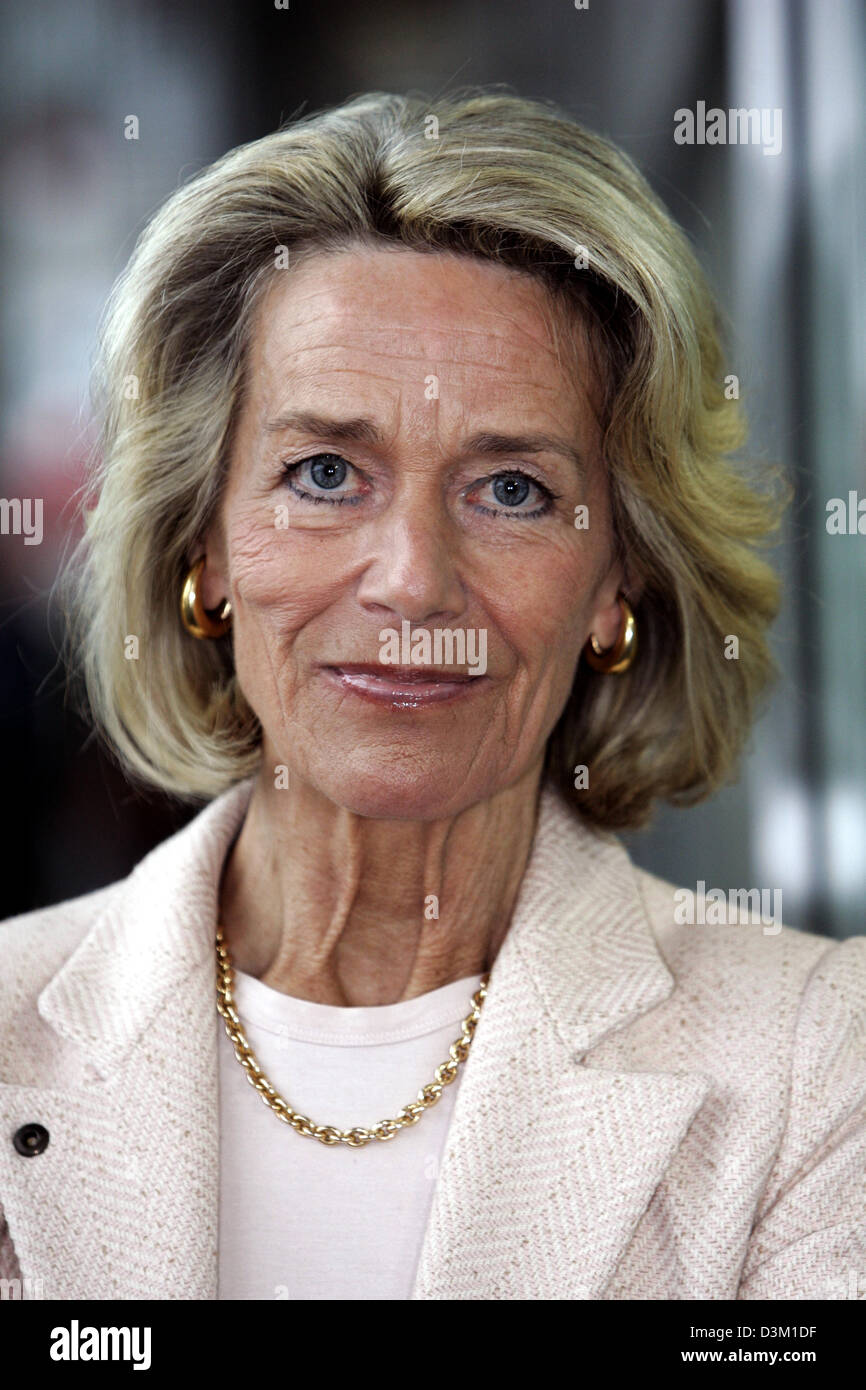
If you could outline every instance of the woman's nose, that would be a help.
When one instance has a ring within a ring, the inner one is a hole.
[[[425,623],[434,618],[453,620],[465,610],[465,594],[458,567],[457,542],[445,517],[435,517],[428,506],[410,509],[405,507],[382,519],[369,532],[370,552],[358,593],[359,600],[365,608],[414,623]]]

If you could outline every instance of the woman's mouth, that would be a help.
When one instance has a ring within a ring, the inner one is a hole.
[[[417,708],[466,698],[488,682],[486,675],[450,672],[435,668],[417,667],[400,667],[387,665],[347,663],[339,666],[325,666],[320,668],[327,679],[343,690],[367,701],[392,707]]]

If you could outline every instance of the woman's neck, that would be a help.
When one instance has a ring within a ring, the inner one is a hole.
[[[534,835],[541,767],[514,785],[444,821],[425,822],[371,820],[341,808],[303,782],[281,791],[263,776],[256,782],[243,827],[227,858],[220,889],[220,918],[234,966],[277,990],[302,999],[341,1006],[381,1005],[406,1000],[491,968],[506,933]]]

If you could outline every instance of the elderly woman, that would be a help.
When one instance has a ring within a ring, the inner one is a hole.
[[[865,1270],[866,946],[745,920],[688,922],[674,887],[634,868],[613,830],[644,824],[656,800],[694,801],[728,777],[771,669],[764,634],[776,608],[776,580],[759,553],[780,504],[731,460],[742,439],[738,402],[727,399],[713,303],[689,247],[628,159],[554,110],[510,96],[484,93],[434,103],[370,94],[233,151],[173,194],[147,227],[109,305],[101,362],[102,445],[83,537],[67,574],[76,595],[71,630],[95,722],[133,778],[206,806],[122,882],[2,925],[1,1272],[50,1297],[212,1299],[743,1299],[844,1297]]]

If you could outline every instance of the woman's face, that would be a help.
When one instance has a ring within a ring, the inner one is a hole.
[[[592,630],[606,647],[614,641],[620,620],[607,495],[588,395],[587,367],[555,349],[555,317],[545,288],[522,273],[457,255],[358,248],[315,256],[275,279],[259,312],[251,345],[248,394],[238,420],[223,502],[205,542],[204,604],[232,601],[234,654],[240,686],[263,726],[265,769],[283,764],[335,803],[365,817],[430,820],[458,813],[539,769],[547,739],[569,696],[582,646]],[[574,525],[579,507],[588,508],[588,525]]]

